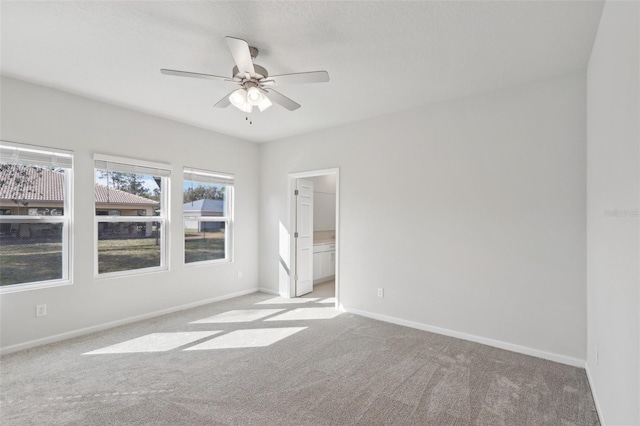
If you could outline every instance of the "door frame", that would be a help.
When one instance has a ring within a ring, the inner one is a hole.
[[[336,202],[335,251],[335,306],[337,309],[340,305],[340,244],[340,226],[339,221],[340,217],[339,213],[340,209],[340,168],[330,168],[325,169],[288,173],[288,186],[289,222],[290,228],[289,232],[290,240],[290,254],[289,265],[292,265],[289,271],[289,280],[288,293],[286,297],[291,298],[296,297],[295,281],[292,277],[297,269],[296,260],[294,231],[296,218],[296,202],[294,194],[294,190],[296,187],[296,180],[300,178],[308,178],[329,175],[336,175]]]

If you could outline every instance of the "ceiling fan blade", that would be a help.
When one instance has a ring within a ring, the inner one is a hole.
[[[299,84],[329,82],[329,75],[327,71],[314,71],[312,72],[307,72],[278,75],[269,76],[269,80],[275,81],[274,85]]]
[[[235,92],[237,89],[228,94],[217,102],[214,106],[216,108],[224,108],[228,107],[231,103],[229,98],[231,94]]]
[[[256,73],[253,64],[248,43],[244,40],[227,36],[225,39],[228,47],[240,72],[248,72],[252,75]]]
[[[276,91],[272,89],[266,90],[269,95],[269,99],[274,102],[279,104],[285,108],[291,111],[296,110],[302,106],[289,98]]]
[[[229,81],[234,81],[228,78],[214,75],[182,71],[166,69],[160,69],[161,73],[167,75],[196,78],[216,80]]]

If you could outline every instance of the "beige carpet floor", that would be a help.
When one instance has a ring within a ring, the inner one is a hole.
[[[0,425],[351,425],[598,425],[598,421],[584,370],[485,346],[335,311],[332,302],[333,282],[317,286],[306,298],[287,300],[260,292],[9,355],[1,358]]]

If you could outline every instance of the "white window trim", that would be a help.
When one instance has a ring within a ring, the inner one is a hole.
[[[182,236],[183,240],[182,261],[183,265],[188,268],[219,264],[234,263],[234,185],[234,175],[229,173],[217,172],[185,167],[183,171],[183,181],[192,179],[184,179],[186,174],[206,176],[221,179],[221,185],[226,186],[226,216],[185,216],[183,212],[182,223]],[[225,222],[225,257],[220,259],[215,259],[192,262],[186,262],[185,258],[186,250],[184,243],[185,220],[192,220],[202,222]],[[204,179],[201,183],[208,183]],[[197,180],[192,180],[195,182],[201,182]]]
[[[167,178],[171,174],[172,168],[171,164],[155,162],[133,158],[108,155],[100,154],[96,153],[94,156],[94,170],[95,168],[95,162],[106,162],[122,164],[145,167],[152,169],[157,169],[163,172],[168,172],[166,176]]]
[[[160,170],[169,173],[161,178],[161,185],[160,210],[163,216],[118,216],[96,215],[96,204],[94,199],[94,280],[100,280],[141,275],[158,272],[165,272],[170,270],[170,254],[169,250],[171,238],[169,230],[171,225],[170,216],[170,177],[172,168],[170,164],[153,162],[131,158],[99,154],[94,154],[93,168],[94,186],[98,183],[96,178],[95,167],[97,161],[102,161],[141,166]],[[160,266],[104,273],[99,273],[98,240],[99,222],[108,222],[112,223],[123,222],[160,222],[161,243],[160,248]]]
[[[64,169],[64,185],[63,216],[38,216],[20,215],[0,216],[0,222],[7,223],[24,222],[37,223],[41,222],[54,223],[63,223],[62,242],[62,278],[58,279],[15,284],[0,286],[0,294],[10,293],[69,285],[73,284],[73,261],[74,257],[73,236],[74,189],[73,164],[73,152],[51,148],[28,145],[5,141],[0,141],[0,145],[12,148],[18,155],[21,151],[30,152],[64,158],[72,164]]]

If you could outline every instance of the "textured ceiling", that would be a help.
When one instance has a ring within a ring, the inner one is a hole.
[[[258,142],[282,138],[445,100],[586,68],[603,4],[599,1],[475,1],[289,2],[121,1],[75,2],[68,1],[22,2],[1,1],[1,70],[2,74]],[[160,75],[160,67],[229,76],[234,62],[224,43],[224,36],[240,37],[261,50],[256,62],[273,74],[327,69],[332,80],[328,83],[279,87],[279,91],[303,105],[293,113],[277,105],[262,113],[251,114],[254,124],[249,126],[244,114],[234,108],[215,109],[211,106],[235,87],[228,83]]]

